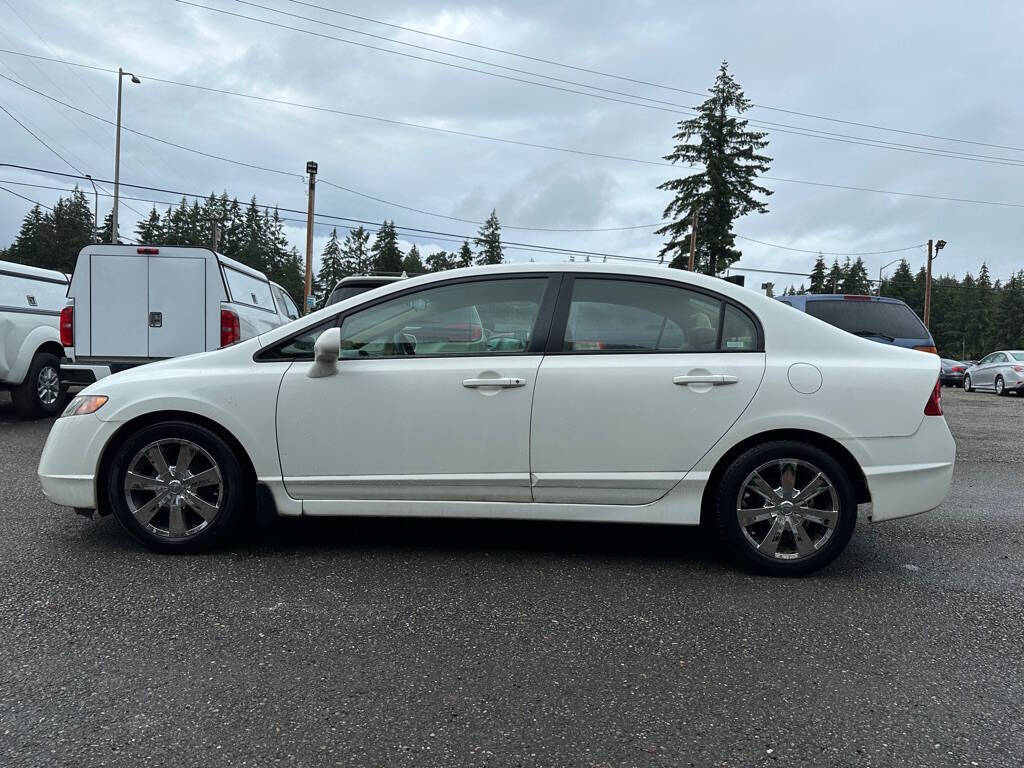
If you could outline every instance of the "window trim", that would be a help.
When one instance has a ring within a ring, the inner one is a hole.
[[[588,355],[685,354],[715,354],[764,353],[764,330],[759,318],[743,304],[715,291],[680,281],[640,275],[599,273],[574,273],[563,273],[563,277],[545,355],[567,355],[571,356]],[[720,302],[715,350],[564,350],[564,342],[575,282],[578,279],[589,280],[593,279],[654,284],[700,294]],[[732,306],[753,322],[756,335],[755,349],[722,349],[721,344],[726,306]]]
[[[322,322],[306,326],[269,347],[257,351],[253,357],[254,362],[299,362],[312,361],[314,356],[270,357],[299,337],[320,326],[341,328],[346,318],[364,310],[395,299],[439,287],[487,281],[546,278],[547,282],[542,295],[527,349],[519,352],[482,351],[472,355],[449,354],[413,355],[385,355],[362,358],[339,358],[339,363],[344,361],[375,360],[452,359],[476,357],[495,357],[502,358],[545,354],[544,350],[548,343],[554,311],[564,279],[563,273],[540,270],[536,272],[520,272],[498,275],[473,275],[408,287],[373,299],[338,313]]]

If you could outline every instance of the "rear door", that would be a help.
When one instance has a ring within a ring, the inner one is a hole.
[[[149,260],[148,355],[155,358],[166,358],[206,351],[207,300],[206,289],[206,260],[202,258],[184,257],[164,257],[150,256]]]
[[[148,260],[146,256],[129,256],[92,254],[90,258],[89,297],[90,317],[90,355],[97,357],[117,357],[144,358],[149,355],[148,312]]]
[[[536,502],[611,504],[645,504],[666,494],[733,424],[750,403],[760,384],[766,363],[759,324],[744,309],[716,295],[667,281],[638,278],[566,275],[547,351],[538,373],[531,420],[531,473]]]

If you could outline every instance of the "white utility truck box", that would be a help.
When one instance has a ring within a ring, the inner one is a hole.
[[[91,245],[80,251],[61,321],[65,358],[61,368],[68,385],[87,384],[112,373],[147,362],[211,350],[267,332],[299,316],[292,299],[261,272],[205,248],[176,246]]]

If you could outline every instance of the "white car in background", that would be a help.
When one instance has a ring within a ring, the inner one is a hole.
[[[0,260],[0,387],[10,390],[16,413],[23,417],[56,416],[63,406],[63,390],[60,383],[59,365],[63,353],[58,328],[60,312],[66,301],[68,278],[63,273]]]
[[[251,524],[256,488],[286,516],[363,515],[474,517],[688,524],[713,523],[736,556],[762,572],[799,575],[824,566],[844,549],[855,527],[858,503],[873,503],[869,518],[879,522],[927,511],[942,503],[950,484],[956,448],[941,412],[938,356],[870,342],[726,281],[677,270],[607,264],[521,265],[461,269],[404,280],[318,311],[286,327],[215,352],[157,363],[106,378],[82,392],[52,427],[38,469],[45,494],[57,504],[114,514],[131,536],[161,552],[187,552],[210,546],[236,526]],[[887,381],[884,398],[877,393],[879,375]]]
[[[205,248],[177,246],[89,245],[80,252],[61,317],[61,337],[66,357],[61,369],[65,382],[72,385],[86,385],[117,372],[157,360],[212,350],[253,337],[298,318],[298,309],[285,290],[257,270]]]

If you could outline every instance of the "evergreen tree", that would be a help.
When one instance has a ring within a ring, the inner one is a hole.
[[[478,249],[477,252],[476,265],[500,264],[504,262],[503,252],[500,235],[500,225],[495,209],[480,228],[474,242]]]
[[[137,239],[139,243],[158,245],[164,244],[164,237],[160,215],[157,211],[154,205],[147,218],[139,221],[136,228]]]
[[[699,116],[679,122],[675,149],[664,159],[704,168],[699,172],[665,182],[657,188],[671,191],[676,195],[663,212],[663,219],[669,221],[655,233],[669,236],[659,255],[671,258],[670,267],[682,268],[688,265],[690,234],[693,212],[698,211],[695,266],[698,271],[713,275],[720,273],[740,258],[732,228],[735,219],[751,212],[765,213],[767,204],[757,199],[757,195],[769,196],[772,192],[756,183],[757,176],[768,170],[771,158],[757,153],[768,145],[765,132],[747,131],[748,121],[737,116],[750,108],[751,104],[728,71],[727,63],[723,62],[708,99],[698,107]]]
[[[398,244],[397,234],[393,222],[384,221],[378,231],[371,249],[372,259],[372,268],[379,272],[393,273],[397,274],[402,271],[402,254]]]
[[[999,306],[1002,291],[997,289],[992,283],[987,263],[982,262],[976,282],[976,287],[977,343],[980,349],[990,351],[997,346],[996,315],[1003,310]],[[1019,346],[1022,340],[1017,340],[1012,346]],[[980,356],[989,353],[981,351]]]
[[[419,274],[424,272],[425,268],[423,263],[417,246],[414,244],[403,259],[402,264],[403,271],[409,275]]]
[[[841,291],[844,294],[865,295],[871,292],[869,278],[864,263],[859,256],[851,265],[848,256],[843,271],[843,277]]]
[[[884,281],[880,289],[880,295],[899,299],[909,304],[913,301],[914,291],[914,276],[906,259],[902,259],[890,278]]]
[[[998,310],[995,314],[992,330],[992,337],[989,349],[1008,348],[1020,348],[1024,339],[1024,271],[1019,271],[1011,277],[999,292]]]
[[[428,256],[426,260],[426,268],[431,272],[441,272],[455,267],[455,255],[442,250]]]
[[[814,294],[820,294],[832,292],[827,283],[826,265],[823,254],[819,253],[810,277],[810,284],[809,293]]]
[[[266,257],[266,237],[264,231],[263,218],[257,204],[254,196],[244,212],[236,246],[232,257],[251,267],[263,271],[267,270]]]
[[[473,255],[468,242],[464,240],[462,245],[455,260],[455,266],[459,268],[469,267],[473,265]]]
[[[44,238],[44,229],[47,225],[39,205],[37,203],[26,215],[16,238],[5,256],[8,260],[33,266],[42,266],[43,261],[42,250]]]
[[[304,261],[296,248],[292,248],[284,254],[279,264],[278,271],[274,279],[292,298],[301,311],[305,311],[305,308],[301,306],[305,285]]]
[[[321,265],[316,277],[319,290],[317,292],[317,304],[319,307],[328,294],[332,291],[339,280],[346,276],[341,246],[339,242],[336,228],[334,228],[328,241],[321,254]]]
[[[349,231],[342,247],[342,268],[343,276],[366,273],[370,270],[371,256],[368,246],[369,232],[360,226]]]
[[[834,258],[834,262],[827,275],[826,280],[826,293],[840,293],[844,275],[843,270],[838,261],[838,258]]]

